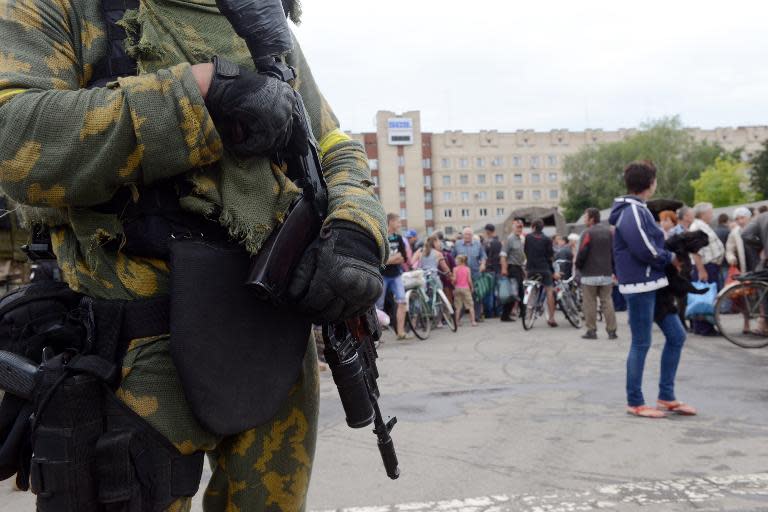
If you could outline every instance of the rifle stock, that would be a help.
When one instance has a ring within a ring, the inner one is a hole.
[[[35,378],[38,368],[33,362],[16,354],[5,351],[0,351],[0,389],[6,392],[21,398],[29,400],[32,398],[35,385]]]

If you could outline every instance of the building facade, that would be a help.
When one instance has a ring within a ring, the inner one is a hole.
[[[480,227],[488,223],[501,224],[515,209],[533,206],[557,207],[563,198],[563,164],[565,157],[589,145],[620,141],[637,132],[633,129],[610,131],[596,130],[574,131],[565,130],[500,132],[492,130],[469,133],[454,131],[435,133],[421,132],[420,112],[415,111],[398,114],[381,110],[376,117],[376,133],[351,134],[365,145],[377,192],[387,212],[399,212],[406,226],[426,235],[438,229],[450,236],[457,234],[465,226]],[[744,148],[746,157],[760,149],[762,142],[768,138],[768,126],[706,129],[690,128],[694,139],[720,143],[726,149]]]

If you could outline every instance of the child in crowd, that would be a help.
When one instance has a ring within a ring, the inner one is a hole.
[[[467,264],[467,255],[459,255],[456,259],[457,265],[454,271],[455,280],[454,301],[454,306],[457,325],[461,325],[460,319],[464,309],[468,309],[472,327],[478,325],[475,318],[473,298],[473,286],[471,276],[471,272]]]

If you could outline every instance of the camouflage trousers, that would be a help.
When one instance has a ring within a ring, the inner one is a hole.
[[[317,353],[313,340],[308,345],[302,376],[273,420],[269,423],[233,436],[221,437],[208,432],[198,423],[186,402],[180,382],[170,356],[168,337],[133,340],[123,363],[123,380],[117,392],[118,397],[170,440],[185,455],[201,450],[207,453],[213,474],[204,496],[203,507],[206,512],[251,512],[262,511],[293,512],[305,510],[317,432],[318,396]],[[175,502],[168,510],[172,512],[190,511],[192,499],[186,498]],[[205,362],[201,360],[201,372],[205,372]]]

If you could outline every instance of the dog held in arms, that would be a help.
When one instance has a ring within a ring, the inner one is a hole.
[[[657,291],[655,315],[655,320],[658,322],[670,314],[677,314],[676,299],[687,297],[688,293],[703,294],[708,290],[701,290],[693,286],[691,282],[691,274],[692,270],[690,254],[695,253],[709,244],[707,234],[701,231],[687,232],[670,237],[665,243],[665,247],[676,255],[677,260],[681,263],[680,270],[674,264],[668,264],[665,271],[670,285]]]

